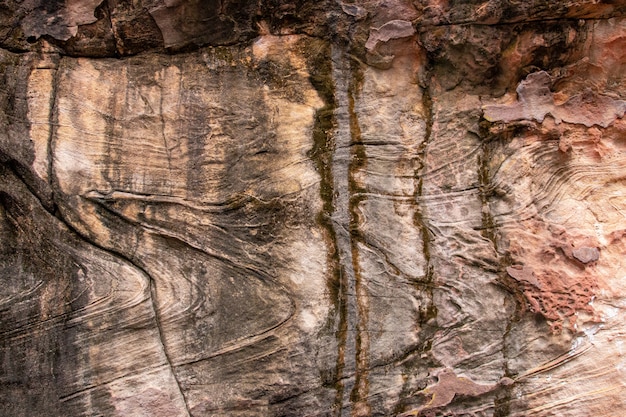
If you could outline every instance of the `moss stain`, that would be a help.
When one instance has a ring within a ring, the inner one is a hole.
[[[418,203],[414,218],[415,223],[419,228],[421,232],[422,242],[422,250],[426,264],[425,283],[432,283],[433,277],[433,272],[431,264],[431,255],[430,250],[431,242],[431,238],[430,234],[423,211],[423,207],[420,203],[423,196],[423,177],[425,172],[426,166],[427,147],[432,134],[433,116],[432,111],[433,104],[428,88],[424,88],[422,92],[422,106],[425,112],[425,129],[424,138],[418,149],[419,166],[416,170],[415,175],[417,182],[415,193],[415,198]]]
[[[489,164],[491,157],[491,145],[487,142],[483,142],[482,146],[482,152],[478,157],[478,169],[479,189],[482,206],[482,222],[481,235],[492,242],[495,252],[498,249],[496,231],[496,227],[489,205],[489,198],[491,186],[491,182]]]
[[[367,158],[356,111],[356,100],[363,85],[364,77],[359,61],[351,60],[351,78],[348,90],[348,109],[351,139],[350,146],[350,160],[348,168],[349,176],[348,181],[349,195],[350,235],[352,262],[357,308],[357,317],[355,341],[356,367],[355,384],[349,398],[354,405],[353,415],[359,416],[370,415],[371,410],[367,400],[369,392],[369,381],[368,377],[369,363],[369,340],[368,325],[369,313],[368,308],[369,304],[367,290],[363,282],[359,260],[358,243],[362,241],[363,237],[359,229],[360,219],[360,203],[365,200],[364,194],[367,190],[357,179],[358,173],[366,167]]]
[[[481,121],[480,126],[481,153],[478,157],[478,169],[479,189],[482,206],[482,220],[481,235],[491,241],[498,261],[498,271],[499,275],[498,282],[503,286],[505,290],[513,295],[516,307],[515,311],[508,320],[506,330],[503,336],[503,345],[502,352],[504,359],[504,377],[512,377],[508,365],[507,339],[514,322],[519,319],[523,311],[525,302],[523,293],[512,281],[506,272],[506,268],[512,264],[512,260],[509,254],[499,254],[498,246],[497,226],[491,213],[489,202],[493,195],[490,164],[494,156],[494,148],[497,142],[490,132],[488,121]],[[513,386],[504,386],[499,389],[494,400],[494,417],[505,417],[510,415],[510,404],[513,394]]]
[[[326,378],[333,383],[336,392],[334,404],[335,412],[340,414],[344,389],[344,385],[341,377],[345,367],[345,348],[347,333],[347,303],[344,295],[345,291],[344,274],[341,265],[336,233],[332,220],[335,204],[335,195],[332,165],[335,148],[335,141],[333,134],[336,127],[335,111],[337,104],[335,97],[335,88],[332,73],[330,43],[315,40],[306,45],[309,52],[306,56],[309,75],[309,80],[323,101],[324,105],[316,111],[313,129],[313,146],[306,155],[314,162],[317,171],[320,176],[320,197],[322,201],[322,210],[317,214],[316,221],[324,233],[328,248],[327,263],[329,270],[327,277],[327,288],[336,313],[329,315],[328,328],[336,328],[336,333],[338,340],[338,353],[335,372]],[[335,322],[338,314],[338,323]]]

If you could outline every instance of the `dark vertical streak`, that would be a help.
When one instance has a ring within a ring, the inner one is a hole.
[[[482,207],[482,227],[481,234],[491,242],[498,264],[499,274],[506,274],[505,270],[510,260],[500,254],[498,250],[498,239],[497,228],[491,212],[489,201],[492,191],[491,177],[489,164],[495,143],[488,130],[482,125],[480,131],[481,149],[481,153],[478,157],[478,168],[479,188]],[[505,386],[498,394],[494,400],[494,417],[506,417],[510,415],[510,405],[512,397],[512,386]],[[509,318],[502,339],[503,371],[505,377],[512,377],[508,364],[507,341],[517,313],[513,313]]]
[[[422,323],[434,318],[437,313],[436,308],[433,302],[432,286],[434,277],[434,272],[431,260],[431,255],[432,237],[428,225],[428,221],[426,217],[423,196],[423,184],[424,178],[427,168],[427,161],[426,163],[428,149],[431,139],[434,119],[433,110],[433,103],[429,88],[427,85],[422,91],[422,106],[425,120],[425,128],[424,137],[418,149],[419,164],[415,172],[416,183],[415,192],[415,198],[417,205],[414,220],[415,225],[419,228],[422,240],[422,246],[421,250],[423,254],[425,262],[425,274],[423,282],[419,283],[418,291],[426,290],[430,301],[428,306],[420,312]]]
[[[478,169],[479,189],[482,206],[482,225],[481,232],[482,236],[490,240],[494,250],[497,254],[498,248],[496,232],[496,228],[490,208],[489,203],[490,184],[491,180],[489,170],[489,163],[491,151],[489,141],[483,141],[481,145],[481,153],[478,157]]]
[[[333,158],[335,150],[335,139],[333,134],[337,124],[335,112],[337,107],[337,103],[335,95],[335,85],[332,73],[331,46],[325,43],[316,54],[310,54],[310,61],[308,67],[310,75],[309,80],[323,101],[325,105],[316,111],[313,132],[313,147],[308,153],[308,157],[314,162],[316,169],[320,176],[320,197],[322,201],[322,209],[317,216],[317,221],[325,235],[328,246],[327,264],[329,269],[327,284],[331,300],[334,304],[334,315],[338,315],[338,322],[330,325],[336,329],[336,333],[339,340],[335,373],[330,377],[335,385],[335,400],[333,405],[338,416],[341,412],[344,387],[342,378],[345,366],[345,340],[347,333],[347,307],[345,297],[345,277],[341,263],[336,231],[332,220],[335,209],[335,192],[333,169]]]
[[[426,263],[426,282],[432,282],[433,274],[430,257],[431,236],[427,224],[424,213],[424,209],[422,201],[423,191],[423,177],[427,168],[426,162],[427,154],[427,149],[432,135],[433,117],[433,104],[428,86],[422,90],[422,106],[425,113],[425,131],[424,138],[418,150],[419,165],[415,175],[417,180],[416,193],[416,199],[418,202],[418,209],[416,212],[416,222],[421,231],[422,243],[422,249]]]
[[[346,387],[344,381],[346,370],[346,349],[348,333],[348,307],[346,298],[347,276],[345,273],[341,273],[343,269],[340,265],[339,286],[338,302],[339,314],[339,321],[337,329],[338,345],[338,354],[336,368],[336,393],[334,406],[336,411],[336,416],[341,416],[343,407],[343,400]]]
[[[54,73],[52,84],[52,89],[50,97],[48,119],[49,126],[47,150],[47,178],[50,189],[50,199],[55,207],[54,198],[53,175],[54,141],[53,139],[56,127],[58,124],[57,101],[57,87],[59,83],[61,65],[63,57],[59,57],[59,60],[55,69],[53,69]]]
[[[352,238],[350,229],[352,216],[350,211],[351,179],[350,167],[353,156],[352,144],[351,117],[349,113],[350,91],[353,85],[350,78],[351,71],[348,56],[341,47],[333,46],[331,50],[331,72],[335,88],[335,99],[337,104],[334,113],[336,124],[333,130],[333,148],[328,158],[332,174],[332,211],[330,219],[333,226],[335,237],[334,245],[336,249],[339,266],[338,295],[337,293],[339,320],[337,332],[338,354],[336,370],[336,398],[334,407],[337,416],[345,416],[353,414],[353,405],[352,396],[355,385],[357,341],[358,317],[355,284],[355,273],[352,258]]]
[[[360,218],[359,204],[364,200],[366,191],[357,179],[358,171],[365,169],[367,158],[356,111],[355,104],[363,82],[363,75],[359,63],[352,59],[350,67],[352,78],[348,85],[348,110],[350,130],[350,156],[348,168],[349,212],[350,245],[354,282],[348,287],[353,287],[354,301],[356,305],[355,352],[355,383],[350,396],[353,406],[353,415],[360,416],[369,415],[371,411],[367,400],[369,388],[368,374],[369,366],[369,338],[367,329],[368,321],[368,302],[367,291],[362,278],[359,260],[359,252],[358,243],[363,240],[359,230]]]
[[[418,352],[422,353],[414,360],[422,362],[419,366],[427,367],[434,366],[438,361],[432,357],[428,357],[432,344],[433,335],[437,329],[433,322],[437,314],[437,309],[433,299],[433,291],[434,269],[431,259],[431,250],[433,243],[433,237],[429,227],[424,198],[424,177],[427,171],[428,148],[432,140],[434,118],[433,103],[428,82],[425,82],[421,90],[421,107],[424,126],[424,132],[417,150],[417,166],[414,171],[414,194],[415,210],[413,218],[413,224],[420,233],[421,241],[421,247],[415,248],[416,251],[421,251],[424,258],[424,274],[423,278],[414,282],[414,287],[423,304],[419,306],[418,315],[418,323],[420,327],[420,335],[418,339],[422,341],[415,351],[409,352],[406,357],[409,358]],[[400,414],[408,407],[415,406],[411,401],[415,387],[411,384],[409,375],[413,372],[414,364],[407,360],[408,367],[403,376],[404,381],[399,400],[394,409],[395,413]]]

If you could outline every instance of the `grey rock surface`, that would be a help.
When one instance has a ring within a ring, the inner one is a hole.
[[[466,2],[385,0],[377,2],[292,1],[34,1],[4,1],[0,13],[0,416],[97,416],[620,416],[626,414],[624,360],[626,164],[626,5],[613,1],[518,2],[501,0]]]

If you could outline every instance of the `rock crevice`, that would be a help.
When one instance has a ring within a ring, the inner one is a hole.
[[[554,2],[490,0],[469,3],[391,0],[379,2],[233,1],[45,2],[8,1],[0,9],[0,277],[0,415],[49,415],[328,416],[447,415],[497,416],[606,415],[622,412],[622,333],[624,221],[626,9],[616,2],[579,0]]]

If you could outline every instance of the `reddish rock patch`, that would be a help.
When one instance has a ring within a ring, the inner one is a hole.
[[[533,238],[545,237],[542,245],[531,244],[526,235],[511,244],[511,254],[515,263],[506,269],[507,274],[513,279],[524,296],[527,304],[523,307],[546,318],[553,333],[561,333],[565,324],[572,332],[576,329],[578,313],[586,313],[594,317],[594,311],[591,303],[598,290],[598,283],[593,270],[596,262],[600,257],[599,245],[594,238],[579,235],[554,226],[545,228],[537,221],[528,229],[534,231]]]

